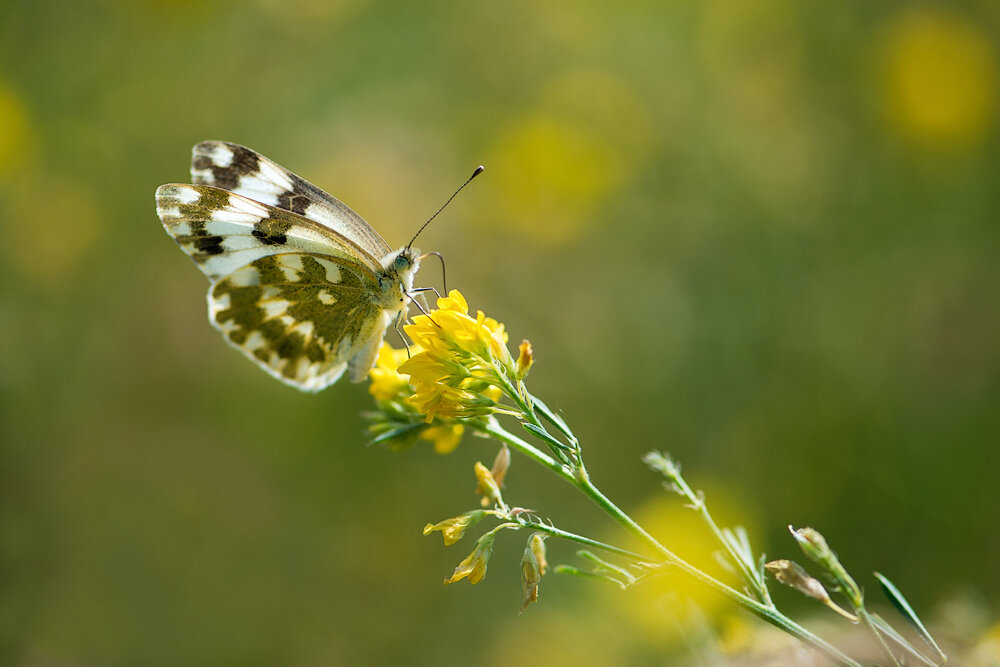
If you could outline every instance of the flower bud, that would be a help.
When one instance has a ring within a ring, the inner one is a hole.
[[[828,603],[831,599],[820,581],[812,577],[798,564],[793,561],[782,559],[766,563],[765,567],[777,581],[790,587],[794,588],[809,597]]]
[[[820,581],[810,575],[798,564],[789,560],[782,559],[766,563],[764,567],[781,583],[793,588],[810,597],[819,601],[835,612],[854,622],[858,621],[857,617],[844,610],[832,601],[827,591]]]
[[[502,499],[499,487],[491,471],[484,466],[481,462],[476,462],[475,467],[475,472],[478,482],[476,493],[483,496],[482,501],[483,506],[486,506],[499,503]]]
[[[547,568],[547,564],[545,558],[544,537],[543,533],[533,533],[529,539],[523,554],[521,564],[521,577],[523,593],[523,602],[520,610],[521,614],[531,602],[538,602],[538,585]]]
[[[530,341],[524,339],[519,347],[519,355],[516,361],[515,367],[517,379],[522,380],[526,377],[533,363],[533,350]]]
[[[855,610],[862,608],[864,603],[862,592],[854,580],[846,571],[822,535],[813,528],[807,527],[796,530],[789,526],[790,531],[805,554],[818,565],[822,567],[837,584],[842,592],[848,599]]]
[[[510,451],[507,445],[503,444],[494,461],[490,471],[495,482],[499,488],[503,487],[505,477],[511,461],[511,456]]]
[[[540,572],[542,575],[546,574],[548,567],[546,556],[546,549],[544,541],[547,535],[537,532],[532,534],[529,541],[530,547],[538,562]]]

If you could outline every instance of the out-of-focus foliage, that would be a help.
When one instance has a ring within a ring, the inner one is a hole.
[[[0,6],[0,661],[15,665],[342,664],[538,664],[645,664],[691,643],[667,608],[687,605],[686,590],[611,591],[574,579],[546,576],[539,601],[518,618],[522,541],[498,538],[488,577],[478,587],[441,585],[462,556],[419,535],[473,492],[467,470],[494,455],[473,439],[445,458],[425,444],[400,454],[364,447],[365,389],[345,382],[315,397],[279,385],[227,348],[205,319],[202,278],[159,227],[151,195],[159,183],[186,180],[189,148],[200,139],[225,139],[250,145],[350,203],[398,248],[480,161],[488,169],[421,237],[419,247],[446,254],[449,282],[534,346],[533,389],[571,419],[600,487],[628,508],[661,512],[666,531],[676,518],[638,457],[649,448],[667,449],[751,530],[772,559],[795,554],[786,524],[820,527],[852,572],[884,571],[921,610],[941,609],[943,627],[972,642],[984,637],[992,612],[955,612],[999,595],[996,471],[1000,468],[1000,142],[1000,11],[994,3],[744,2],[430,2],[14,0]],[[513,460],[504,497],[581,526],[598,516],[522,460]],[[733,651],[751,642],[741,622],[703,599],[701,614],[715,615]],[[697,559],[700,539],[682,532],[667,543]],[[571,561],[572,549],[549,540],[549,562]],[[439,270],[428,261],[417,282],[441,286]]]

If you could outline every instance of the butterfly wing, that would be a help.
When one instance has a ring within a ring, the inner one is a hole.
[[[397,288],[395,284],[383,286],[378,279],[382,264],[350,240],[303,216],[249,199],[236,193],[204,185],[165,184],[156,193],[158,212],[166,230],[213,283],[208,295],[210,320],[231,344],[273,376],[304,391],[318,391],[335,382],[349,366],[352,380],[363,380],[371,366],[393,311],[384,309],[396,299],[382,291]]]
[[[373,302],[369,295],[381,289],[377,276],[364,266],[343,258],[305,253],[285,253],[261,257],[218,281],[209,291],[209,319],[229,343],[279,380],[305,391],[318,391],[335,382],[348,367],[353,381],[362,381],[373,364],[375,355],[394,313]]]
[[[384,257],[391,249],[376,231],[355,212],[334,197],[253,150],[233,143],[217,141],[201,142],[193,148],[191,173],[194,184],[213,186],[239,194],[255,201],[298,214],[319,224],[344,237],[376,259]]]
[[[159,187],[156,192],[157,210],[166,230],[211,280],[215,281],[262,257],[293,251],[329,255],[364,264],[373,273],[381,270],[380,258],[373,256],[347,238],[304,216],[258,202],[236,193],[204,185],[168,184]]]

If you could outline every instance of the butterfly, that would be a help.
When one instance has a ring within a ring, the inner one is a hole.
[[[362,382],[372,367],[388,326],[406,317],[414,276],[420,265],[420,252],[409,245],[394,251],[368,223],[339,200],[249,148],[228,142],[208,141],[194,146],[191,167],[192,184],[165,184],[156,189],[157,212],[167,232],[212,282],[208,292],[208,319],[230,344],[275,378],[304,391],[317,392],[335,383],[347,369],[351,381]]]

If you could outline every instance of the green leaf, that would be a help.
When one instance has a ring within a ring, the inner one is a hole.
[[[577,550],[576,555],[584,560],[588,560],[600,568],[619,574],[624,580],[630,584],[636,582],[636,577],[628,570],[615,565],[601,558],[589,550]]]
[[[566,565],[557,565],[553,570],[555,573],[574,576],[591,579],[613,584],[624,589],[627,585],[611,576],[596,573],[582,570],[572,566]]]
[[[537,411],[563,434],[573,442],[576,443],[577,439],[563,419],[549,408],[546,404],[536,397],[529,394],[530,400]]]
[[[374,445],[416,434],[420,430],[428,426],[424,423],[418,423],[403,425],[390,429],[381,433],[371,440],[369,444]]]
[[[542,428],[530,423],[522,422],[523,428],[551,446],[560,450],[570,452],[576,452],[573,448],[559,441]]]
[[[878,572],[873,572],[874,576],[879,582],[885,595],[897,610],[910,624],[927,644],[934,649],[940,658],[947,659],[946,655],[936,643],[911,606],[903,595],[893,583]]]
[[[866,615],[874,628],[883,635],[891,640],[921,662],[931,667],[936,667],[936,663],[915,648],[882,618],[877,614],[870,613]]]

